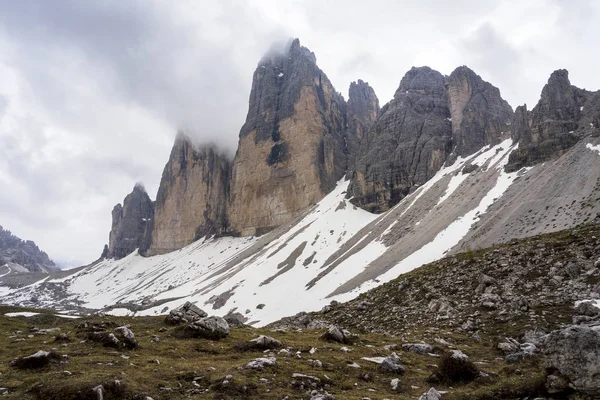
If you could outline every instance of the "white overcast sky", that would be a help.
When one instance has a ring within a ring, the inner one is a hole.
[[[569,69],[572,84],[592,90],[600,89],[600,55],[597,48],[600,35],[600,0],[528,0],[510,1],[456,0],[452,1],[344,0],[152,1],[19,0],[0,3],[0,224],[25,240],[32,239],[59,264],[72,265],[91,262],[99,256],[110,229],[112,208],[141,180],[153,199],[177,129],[188,127],[200,141],[214,141],[233,153],[246,112],[252,74],[262,54],[275,42],[295,36],[317,55],[317,62],[345,98],[350,82],[361,78],[373,85],[382,105],[390,100],[404,73],[413,66],[427,65],[449,75],[456,66],[466,65],[499,88],[513,108],[526,102],[532,109],[551,71],[561,68]]]

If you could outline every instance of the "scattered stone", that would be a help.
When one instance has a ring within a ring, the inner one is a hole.
[[[442,394],[434,388],[432,387],[427,392],[422,394],[419,398],[419,400],[439,400],[442,398]]]
[[[234,312],[230,311],[223,317],[230,327],[232,327],[236,328],[245,326],[245,324],[248,320],[248,318],[238,312]]]
[[[274,357],[268,357],[264,358],[257,358],[250,361],[244,366],[245,369],[262,370],[264,370],[266,366],[267,367],[272,367],[277,365],[276,358]]]
[[[331,325],[327,331],[321,336],[321,339],[332,342],[336,342],[344,344],[352,344],[354,340],[353,340],[356,336],[351,334],[349,331],[342,329],[335,325]]]
[[[402,344],[402,348],[404,351],[411,352],[423,355],[425,354],[432,353],[434,348],[430,345],[425,343],[405,343],[407,344]]]
[[[193,337],[214,340],[219,340],[228,336],[229,334],[229,325],[222,317],[214,316],[210,316],[191,323],[185,330]]]
[[[176,325],[184,323],[194,322],[200,319],[208,316],[208,314],[192,303],[188,301],[181,306],[171,311],[165,319],[165,323],[171,325]]]
[[[249,341],[251,347],[255,350],[268,350],[279,349],[283,347],[282,342],[270,336],[261,335],[256,338]]]
[[[397,391],[400,383],[400,379],[398,378],[393,378],[390,383],[391,388],[392,389],[390,390]]]
[[[120,340],[123,342],[125,347],[131,349],[137,348],[137,341],[136,341],[134,333],[126,326],[123,326],[115,328],[114,332],[116,332],[119,336]]]
[[[99,385],[93,388],[92,389],[92,393],[95,395],[96,399],[97,400],[104,400],[104,389],[103,385]]]
[[[55,337],[55,342],[69,342],[71,341],[67,334],[66,333],[62,333],[56,336]]]
[[[10,364],[14,367],[21,369],[38,369],[43,368],[50,364],[50,363],[59,362],[61,358],[58,354],[52,351],[48,352],[49,351],[40,350],[32,355],[14,359]]]
[[[479,372],[475,365],[471,362],[466,354],[459,350],[452,350],[452,351],[444,353],[441,358],[436,372],[435,372],[428,378],[428,382],[433,383],[445,383],[450,384],[460,382],[470,382],[479,376]]]
[[[383,359],[380,365],[380,369],[386,372],[398,373],[401,374],[405,372],[404,366],[402,364],[400,359],[396,353],[392,353],[390,356]]]

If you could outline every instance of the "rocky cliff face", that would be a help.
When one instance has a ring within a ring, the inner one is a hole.
[[[336,92],[328,78],[317,66],[315,56],[295,39],[283,53],[269,52],[260,62],[254,74],[247,119],[241,130],[238,148],[233,162],[229,219],[229,228],[232,233],[244,235],[259,234],[288,221],[301,211],[314,204],[333,188],[346,171],[347,161],[344,138],[346,105],[341,95]]]
[[[455,154],[465,156],[473,153],[487,145],[494,145],[500,142],[503,137],[508,136],[513,112],[511,107],[501,96],[498,88],[485,81],[478,75],[466,66],[461,66],[452,72],[445,82],[448,92],[449,105],[452,121],[452,140]]]
[[[442,165],[451,149],[451,132],[450,111],[448,107],[448,95],[445,86],[444,76],[428,67],[411,68],[404,77],[392,100],[382,108],[364,148],[366,153],[358,157],[356,168],[349,191],[356,204],[368,210],[378,212],[384,211],[404,197],[414,185],[426,182]]]
[[[543,89],[538,104],[528,113],[526,105],[519,107],[514,116],[512,134],[513,139],[519,141],[520,146],[511,156],[507,171],[514,171],[526,166],[530,166],[562,154],[576,143],[579,139],[587,134],[594,134],[599,128],[594,122],[600,115],[600,92],[593,93],[576,87],[570,84],[567,70],[558,70],[553,72]]]
[[[204,236],[221,233],[226,225],[226,208],[229,188],[230,162],[212,146],[196,147],[188,136],[179,132],[169,159],[164,169],[156,200],[151,244],[146,254],[150,255],[166,253],[183,247]]]
[[[142,184],[136,184],[132,192],[125,197],[123,205],[117,204],[112,211],[112,226],[109,238],[108,248],[104,250],[102,256],[106,258],[122,258],[139,248],[142,253],[147,249],[149,245],[152,223],[154,215],[154,206]]]
[[[53,261],[49,259],[48,255],[39,249],[35,242],[29,240],[25,241],[14,235],[9,231],[0,226],[0,266],[15,264],[22,267],[31,272],[49,272],[57,269]]]
[[[376,119],[380,109],[378,99],[373,88],[367,83],[359,79],[357,82],[352,82],[349,89],[349,96],[347,104],[347,129],[346,138],[348,158],[348,177],[356,169],[356,158],[361,154],[367,152],[360,150],[361,143],[368,144],[367,136]]]
[[[416,186],[424,183],[432,177],[446,161],[452,162],[449,156],[465,156],[473,153],[485,146],[499,143],[501,138],[507,135],[512,116],[512,108],[501,97],[498,89],[482,79],[470,69],[464,66],[458,68],[447,78],[428,67],[413,68],[403,78],[393,100],[382,108],[374,125],[361,144],[357,155],[356,170],[353,174],[349,195],[354,197],[355,204],[374,212],[385,211],[398,202]]]

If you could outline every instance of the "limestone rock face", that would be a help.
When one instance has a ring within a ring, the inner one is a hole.
[[[149,244],[152,222],[154,215],[154,204],[150,199],[144,188],[141,184],[136,184],[132,192],[125,197],[123,205],[118,204],[113,208],[112,215],[112,227],[110,232],[108,250],[106,253],[106,258],[122,258],[139,248],[141,253],[147,248]]]
[[[150,247],[146,255],[161,254],[179,249],[204,236],[221,233],[226,225],[226,213],[230,173],[230,161],[212,146],[197,148],[186,134],[179,133],[173,146],[169,160],[164,169],[155,204],[155,215]]]
[[[379,212],[384,211],[401,200],[413,186],[423,184],[439,170],[451,149],[452,139],[451,115],[448,106],[448,95],[445,85],[444,76],[428,67],[413,68],[404,77],[392,100],[382,108],[364,147],[365,153],[358,157],[349,192],[356,204],[370,211]]]
[[[341,95],[335,91],[327,76],[316,66],[316,56],[295,39],[283,53],[271,52],[261,60],[254,74],[247,119],[241,130],[238,147],[233,163],[229,214],[229,229],[231,233],[245,235],[260,234],[290,220],[301,211],[317,202],[334,187],[336,182],[344,175],[347,165],[344,137],[346,105]]]
[[[356,161],[356,157],[365,152],[359,150],[361,143],[368,143],[367,136],[369,131],[373,125],[380,110],[379,101],[373,88],[367,83],[359,79],[357,82],[352,82],[349,89],[349,98],[347,104],[347,135],[348,171],[349,174],[355,170]]]
[[[499,89],[487,82],[466,66],[458,67],[448,78],[428,67],[412,68],[404,77],[392,100],[381,109],[371,129],[362,139],[356,156],[350,156],[357,161],[349,191],[354,203],[370,211],[381,212],[396,204],[415,187],[423,184],[433,176],[445,162],[453,162],[455,157],[470,155],[487,145],[497,144],[508,134],[513,112],[509,104],[501,97]]]
[[[500,142],[503,137],[508,135],[513,113],[512,108],[501,96],[498,88],[487,82],[466,66],[461,66],[453,71],[446,81],[452,122],[452,133],[454,153],[461,156],[469,155],[488,145],[494,145]]]
[[[600,115],[599,93],[594,93],[577,88],[570,83],[567,70],[558,70],[553,72],[542,91],[540,100],[531,112],[527,112],[526,106],[519,107],[513,120],[512,137],[520,143],[519,148],[511,154],[507,170],[514,171],[526,166],[530,166],[562,154],[582,137],[589,133],[595,133],[600,127],[594,125],[594,119]]]

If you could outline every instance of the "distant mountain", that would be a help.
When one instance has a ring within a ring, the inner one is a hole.
[[[39,249],[35,242],[29,240],[25,241],[14,235],[9,231],[0,226],[0,266],[7,265],[12,272],[50,272],[58,270],[54,263],[45,252]]]

